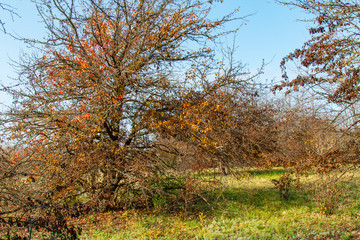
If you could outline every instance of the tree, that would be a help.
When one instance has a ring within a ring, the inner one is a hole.
[[[213,111],[222,107],[217,104],[206,107],[207,115],[196,115],[190,122],[188,117],[197,108],[201,109],[221,89],[234,89],[243,87],[245,82],[237,65],[218,62],[209,44],[221,35],[220,27],[233,19],[231,13],[217,21],[208,18],[214,4],[207,1],[179,0],[106,0],[43,0],[35,2],[50,34],[45,41],[32,41],[38,48],[37,53],[23,58],[20,67],[19,88],[7,89],[15,98],[14,107],[3,115],[11,139],[21,142],[27,155],[36,168],[33,172],[42,179],[42,187],[48,190],[53,199],[61,199],[84,193],[93,201],[109,200],[116,202],[122,190],[140,193],[139,186],[149,188],[149,182],[154,176],[154,166],[161,160],[158,156],[159,147],[154,141],[161,131],[169,136],[191,139],[191,143],[206,145],[209,138],[197,138],[199,132],[211,130],[211,123],[204,118],[214,113],[219,118],[227,112]]]
[[[360,51],[359,46],[360,41],[359,36],[360,27],[359,22],[360,5],[358,1],[352,0],[347,1],[343,0],[332,0],[326,1],[310,0],[296,0],[294,1],[284,1],[283,4],[299,7],[314,16],[314,26],[309,29],[312,38],[304,44],[301,49],[297,49],[284,58],[281,64],[284,81],[280,84],[274,87],[274,90],[280,90],[285,87],[290,91],[307,88],[319,95],[330,103],[333,111],[337,110],[337,115],[333,114],[332,118],[339,121],[337,131],[341,129],[349,130],[353,128],[357,131],[358,119],[357,107],[360,99],[359,56]],[[292,79],[289,76],[286,67],[293,61],[300,64],[296,77]],[[338,133],[337,136],[347,138],[342,140],[338,139],[337,142],[342,142],[348,146],[355,146],[350,143],[350,139],[343,134]],[[350,160],[344,162],[350,162],[357,163],[350,152],[359,150],[355,148],[346,150],[350,154],[346,157],[341,158]],[[356,141],[356,133],[352,138]],[[337,146],[338,147],[344,149],[344,146]],[[331,147],[330,152],[335,150]],[[327,128],[332,129],[334,125]],[[351,124],[346,124],[350,120]]]
[[[325,95],[326,99],[334,103],[352,103],[359,100],[360,81],[359,76],[359,29],[360,31],[359,18],[360,6],[357,0],[352,0],[348,1],[342,0],[332,0],[328,1],[310,0],[297,0],[282,3],[298,7],[315,16],[314,22],[315,26],[309,29],[312,38],[303,45],[302,49],[298,49],[284,58],[281,64],[284,74],[285,81],[281,84],[275,87],[275,89],[289,88],[295,90],[306,85],[314,87],[319,92]],[[294,79],[290,80],[286,71],[286,65],[291,61],[299,60],[301,72]]]
[[[288,140],[283,143],[297,147],[300,158],[292,153],[292,165],[296,168],[310,169],[316,167],[318,171],[328,173],[333,170],[353,168],[357,169],[359,165],[358,152],[358,131],[356,127],[358,120],[357,108],[360,97],[359,92],[360,88],[359,67],[359,46],[360,40],[359,35],[360,29],[359,20],[360,6],[358,1],[332,0],[327,1],[313,0],[295,0],[293,1],[281,1],[284,5],[297,6],[313,16],[314,26],[309,29],[311,39],[305,43],[301,49],[297,49],[282,59],[281,65],[284,81],[280,84],[275,86],[274,90],[288,89],[288,93],[292,91],[303,90],[312,90],[313,96],[321,96],[321,100],[329,102],[333,112],[315,118],[304,115],[300,121],[297,133],[290,137],[285,135]],[[293,79],[288,74],[287,67],[294,61],[299,67],[296,75]],[[349,119],[353,119],[351,124],[345,124]],[[290,125],[297,123],[293,120]]]
[[[260,96],[254,91],[246,89],[228,90],[220,90],[215,93],[204,98],[200,98],[201,104],[188,106],[189,110],[184,111],[181,122],[176,118],[174,122],[165,126],[165,133],[171,131],[177,134],[169,134],[176,140],[164,145],[169,149],[176,148],[172,151],[175,155],[180,151],[182,156],[185,156],[182,162],[183,168],[186,164],[188,169],[195,168],[201,171],[210,167],[219,167],[224,174],[229,174],[234,167],[248,167],[261,166],[263,163],[263,157],[268,153],[275,151],[276,121],[273,117],[275,112],[274,107],[270,104],[260,103]],[[186,150],[182,149],[187,146]]]

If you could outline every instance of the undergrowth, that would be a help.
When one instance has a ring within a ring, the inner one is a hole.
[[[324,213],[324,206],[314,198],[315,191],[311,188],[315,183],[315,178],[309,177],[303,180],[303,188],[290,188],[288,200],[280,197],[278,188],[273,184],[272,179],[280,179],[287,171],[280,169],[273,170],[255,170],[249,171],[241,177],[227,176],[215,176],[221,180],[222,185],[216,191],[208,192],[208,198],[212,200],[210,205],[204,202],[198,204],[197,208],[187,212],[183,211],[163,212],[156,210],[136,210],[132,209],[124,211],[112,212],[95,216],[88,216],[81,219],[78,224],[82,224],[84,231],[80,239],[200,239],[283,239],[360,239],[360,212],[359,177],[354,177],[349,184],[345,181],[338,184],[342,190],[346,184],[348,190],[337,203],[336,207],[331,210],[331,214]]]

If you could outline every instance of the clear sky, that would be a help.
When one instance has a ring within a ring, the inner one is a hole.
[[[273,0],[224,0],[224,3],[219,6],[215,13],[220,16],[239,6],[240,15],[252,15],[248,17],[246,25],[242,26],[236,38],[236,43],[237,47],[236,58],[247,64],[250,71],[255,71],[261,64],[263,60],[268,64],[265,68],[265,72],[261,78],[265,81],[265,79],[279,81],[281,75],[279,64],[282,58],[296,48],[299,48],[309,37],[307,29],[307,23],[297,20],[309,17],[297,9],[289,9],[288,7],[279,5]],[[6,12],[1,11],[0,16],[6,23],[5,27],[8,32],[26,37],[41,38],[45,35],[44,29],[34,6],[30,0],[1,0],[1,2],[6,3],[13,6],[20,17],[14,17],[14,22]],[[5,84],[11,84],[11,77],[16,77],[16,72],[10,63],[10,59],[17,61],[22,52],[32,52],[22,42],[15,40],[10,36],[0,32],[0,81]],[[11,99],[0,91],[0,103],[7,104],[11,104]]]

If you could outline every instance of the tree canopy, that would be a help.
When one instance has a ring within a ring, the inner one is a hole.
[[[31,41],[39,48],[34,54],[25,56],[20,64],[19,87],[7,90],[15,97],[14,107],[4,115],[3,123],[9,123],[6,130],[12,139],[22,143],[23,150],[29,157],[28,161],[36,163],[32,175],[40,178],[46,174],[46,187],[55,196],[71,195],[76,190],[91,192],[94,199],[112,198],[114,193],[125,186],[138,186],[133,183],[146,183],[153,173],[153,167],[162,160],[157,151],[169,151],[158,145],[156,139],[169,136],[214,152],[217,142],[205,134],[213,129],[213,125],[222,123],[208,120],[227,118],[229,114],[226,109],[221,111],[222,103],[210,104],[221,91],[234,93],[244,86],[244,81],[248,78],[243,76],[241,66],[216,60],[211,44],[222,34],[221,26],[235,19],[232,13],[217,20],[212,20],[208,17],[214,5],[208,1],[148,0],[135,1],[123,0],[58,0],[46,1],[35,1],[48,31],[48,37],[44,41],[36,40]]]
[[[359,17],[360,7],[358,1],[354,0],[347,1],[343,0],[317,1],[319,0],[298,0],[286,2],[284,4],[298,7],[304,10],[314,17],[314,26],[309,30],[312,37],[309,41],[305,43],[301,49],[298,49],[284,58],[281,64],[284,74],[285,81],[281,84],[275,87],[275,89],[288,88],[293,90],[306,85],[316,87],[318,92],[322,92],[329,101],[336,103],[351,103],[359,99],[359,32]],[[290,79],[287,74],[286,69],[287,63],[291,61],[298,61],[300,64],[300,71],[297,77]]]

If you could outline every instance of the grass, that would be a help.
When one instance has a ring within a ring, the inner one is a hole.
[[[81,220],[84,229],[81,239],[183,239],[212,239],[216,240],[223,239],[360,239],[360,211],[359,178],[354,178],[351,183],[344,183],[340,188],[348,190],[337,203],[332,215],[325,215],[321,205],[314,201],[312,192],[305,188],[297,191],[293,190],[290,199],[286,201],[280,199],[278,191],[272,183],[271,179],[280,177],[285,170],[279,169],[274,170],[253,170],[248,172],[247,178],[243,179],[230,176],[220,177],[224,187],[221,195],[214,195],[214,200],[210,206],[203,204],[196,210],[188,212],[162,213],[158,211],[144,210],[131,210],[94,215],[90,215]],[[309,179],[304,183],[310,183]]]

